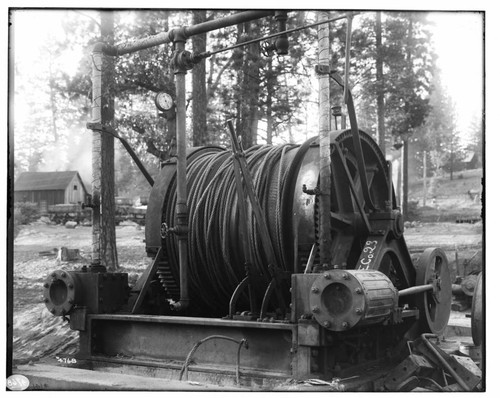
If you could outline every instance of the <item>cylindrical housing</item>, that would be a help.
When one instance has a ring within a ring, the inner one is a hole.
[[[57,316],[68,315],[73,309],[82,299],[82,290],[79,282],[79,278],[75,278],[74,273],[61,270],[58,270],[51,273],[46,279],[44,283],[44,288],[43,292],[44,302],[49,312]]]
[[[233,153],[216,147],[192,148],[187,153],[187,259],[189,264],[187,273],[192,311],[189,315],[200,314],[206,317],[218,317],[226,315],[226,310],[236,288],[246,276],[251,275],[252,280],[251,289],[257,301],[263,297],[272,277],[271,268],[287,274],[303,272],[312,247],[320,239],[318,228],[319,196],[314,193],[325,189],[319,180],[319,138],[311,138],[302,145],[258,146],[247,149],[245,155],[253,190],[257,198],[270,239],[263,239],[263,228],[254,215],[255,210],[246,194],[242,202],[238,195],[236,178],[242,177],[234,172]],[[149,200],[146,219],[146,250],[152,257],[162,248],[162,258],[157,274],[169,300],[179,301],[183,277],[178,242],[182,228],[176,216],[177,193],[176,189],[178,174],[175,162],[167,162],[156,179]],[[332,225],[327,230],[334,238],[331,249],[337,265],[352,269],[356,263],[347,264],[350,257],[355,258],[363,237],[357,234],[361,218],[357,208],[338,152],[332,147],[329,214]],[[371,195],[378,208],[385,208],[388,198],[387,165],[375,142],[368,134],[359,133],[371,184]],[[358,177],[352,134],[347,130],[331,132],[329,142],[339,143],[349,173],[355,182]],[[249,298],[246,293],[241,296],[239,311],[247,310]],[[283,302],[288,299],[289,291],[288,280],[282,280]],[[276,264],[270,264],[264,253],[272,250],[276,257]],[[270,306],[274,306],[275,294],[270,294]],[[314,258],[313,268],[319,265],[319,258]]]
[[[330,270],[321,274],[312,285],[310,293],[310,304],[313,315],[319,324],[332,331],[344,331],[359,326],[381,322],[390,317],[398,302],[398,292],[388,277],[379,271],[357,270]]]
[[[71,315],[76,306],[85,307],[87,313],[110,313],[115,312],[127,303],[129,294],[128,277],[127,273],[116,273],[57,270],[51,273],[44,282],[43,289],[43,299],[48,311],[57,316]]]

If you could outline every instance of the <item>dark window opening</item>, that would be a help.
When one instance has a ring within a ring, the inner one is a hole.
[[[77,190],[78,189],[77,185],[74,185],[74,188],[72,189]]]

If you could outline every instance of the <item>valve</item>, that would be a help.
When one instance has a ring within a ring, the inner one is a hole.
[[[194,66],[199,60],[196,61],[196,59],[191,52],[184,50],[182,51],[175,51],[174,55],[171,61],[171,66],[175,74],[180,73],[184,73],[188,70],[192,70]]]
[[[274,45],[277,55],[287,55],[289,46],[288,36],[285,34],[281,35],[275,40]],[[275,18],[278,22],[279,28],[279,32],[284,32],[286,29],[287,14],[286,11],[276,11]]]

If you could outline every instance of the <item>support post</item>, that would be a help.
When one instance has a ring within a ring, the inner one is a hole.
[[[177,193],[176,214],[178,230],[179,263],[180,285],[180,297],[179,302],[175,303],[174,309],[180,311],[186,308],[189,304],[188,281],[188,246],[187,237],[188,221],[187,198],[187,160],[186,149],[187,145],[186,122],[186,68],[181,65],[180,60],[185,49],[185,45],[187,38],[184,30],[180,29],[176,31],[173,39],[176,53],[174,57],[174,69],[176,89],[176,130],[177,166]]]
[[[94,130],[92,142],[92,253],[91,257],[92,261],[92,266],[100,266],[100,240],[101,196],[101,132]],[[98,43],[94,47],[92,54],[92,123],[101,125],[102,121],[101,110],[101,100],[103,57],[102,43]]]
[[[319,241],[320,261],[323,266],[330,266],[331,258],[331,247],[332,241],[330,227],[330,193],[331,189],[330,126],[330,80],[328,74],[319,74],[319,137],[320,149],[319,170],[320,188],[321,194],[319,197]],[[318,25],[318,63],[320,67],[329,68],[330,49],[329,30],[329,23]],[[320,11],[317,15],[318,22],[323,21],[328,19],[328,13]]]
[[[402,211],[405,221],[408,220],[408,180],[408,172],[409,150],[409,138],[405,137],[404,141],[403,152],[403,166],[402,187],[403,191],[402,202]]]
[[[423,154],[423,206],[426,206],[427,192],[427,160],[426,151],[424,151]]]

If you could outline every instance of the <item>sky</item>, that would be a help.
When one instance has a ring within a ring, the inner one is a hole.
[[[442,80],[449,94],[456,104],[457,117],[457,129],[460,134],[465,133],[473,117],[481,115],[483,108],[483,14],[475,12],[436,12],[429,15],[429,20],[436,24],[433,28],[435,45],[438,56],[438,63],[442,71]]]

